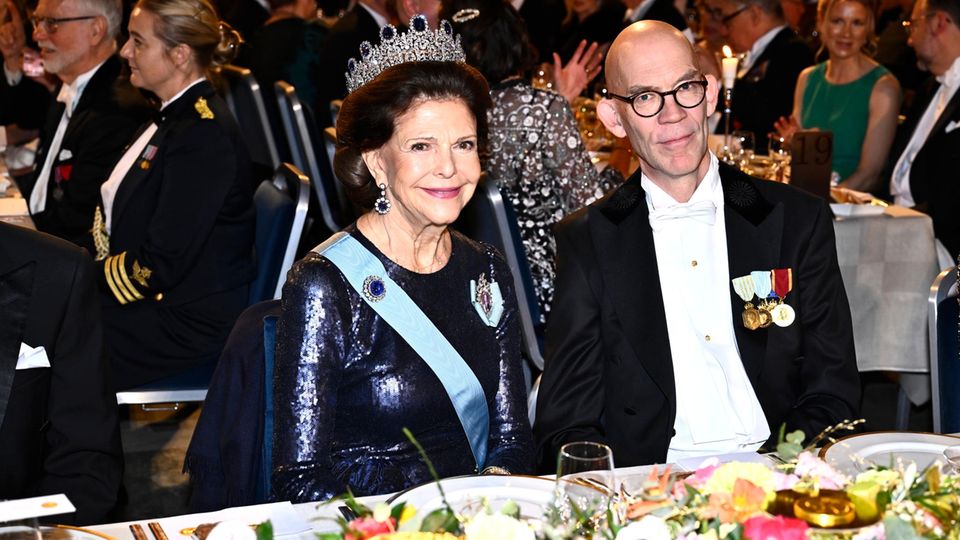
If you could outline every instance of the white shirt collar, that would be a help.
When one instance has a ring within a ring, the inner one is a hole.
[[[643,0],[640,4],[633,8],[628,8],[625,14],[625,21],[630,22],[635,22],[641,19],[649,10],[655,0]]]
[[[389,22],[386,17],[385,17],[363,2],[360,2],[357,4],[367,11],[374,19],[377,24],[381,29],[389,24]]]
[[[524,0],[511,0],[510,2],[513,7],[518,11],[521,9],[524,3]]]
[[[944,85],[949,89],[954,89],[960,86],[960,56],[954,59],[952,64],[944,74],[936,77],[937,81]]]
[[[710,160],[710,165],[707,172],[687,204],[703,201],[712,201],[718,209],[723,207],[723,193],[719,173],[719,162],[713,152],[709,152]],[[648,208],[652,210],[667,208],[681,204],[657,185],[647,176],[647,175],[641,174],[641,186],[646,193]]]
[[[64,83],[61,87],[56,100],[66,104],[67,117],[71,116],[86,86],[100,67],[108,60],[106,58],[93,68],[78,76],[75,80],[70,83]]]
[[[174,102],[178,99],[191,88],[196,85],[205,80],[205,77],[201,77],[193,81],[180,91],[176,94],[169,100],[162,102],[160,109],[162,110],[170,104]]]
[[[787,26],[785,25],[779,25],[770,30],[756,40],[751,48],[746,55],[743,68],[739,72],[744,73],[752,67],[758,57],[762,54],[769,44],[781,30]]]

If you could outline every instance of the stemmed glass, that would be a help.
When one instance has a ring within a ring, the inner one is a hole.
[[[42,538],[38,523],[36,518],[29,518],[25,519],[16,519],[0,521],[0,540],[41,540]],[[4,520],[1,516],[0,520]]]
[[[787,171],[790,160],[790,147],[789,140],[785,137],[777,133],[769,133],[769,139],[768,154],[774,165],[775,171],[775,179],[781,182],[787,182],[789,178]]]
[[[556,492],[556,506],[562,517],[567,523],[576,522],[581,529],[592,530],[601,524],[605,517],[615,491],[614,463],[612,450],[604,444],[592,442],[574,442],[562,445],[558,457]]]
[[[733,144],[738,148],[738,160],[742,168],[748,165],[755,155],[755,140],[753,132],[749,131],[738,131],[733,132],[731,136],[733,140]]]

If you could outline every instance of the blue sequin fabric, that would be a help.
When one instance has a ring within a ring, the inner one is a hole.
[[[431,480],[424,461],[400,430],[407,426],[426,450],[442,478],[475,472],[476,467],[469,443],[450,400],[437,377],[403,339],[372,310],[329,260],[312,252],[293,266],[283,290],[282,313],[278,326],[275,377],[275,416],[273,489],[275,498],[297,502],[324,500],[350,489],[356,495],[389,493]],[[518,474],[532,472],[532,437],[527,417],[516,300],[511,275],[501,256],[493,249],[452,231],[452,253],[446,266],[430,275],[411,272],[390,261],[352,225],[346,230],[382,261],[390,277],[412,298],[470,366],[484,389],[490,414],[487,466],[498,466]],[[486,326],[471,303],[469,282],[483,274],[499,283],[505,303],[504,313],[496,327]]]

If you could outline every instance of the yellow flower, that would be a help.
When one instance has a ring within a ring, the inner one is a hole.
[[[900,474],[896,471],[888,469],[883,470],[871,469],[858,474],[855,481],[857,484],[864,483],[875,483],[882,489],[889,489],[896,485],[900,480]]]
[[[403,524],[415,517],[417,512],[416,508],[412,505],[406,504],[403,509],[399,519],[399,524]]]
[[[774,500],[776,496],[776,481],[773,472],[763,464],[757,463],[730,462],[719,466],[705,484],[702,490],[704,494],[709,495],[714,493],[733,494],[737,479],[744,479],[763,490],[765,497],[764,507]]]

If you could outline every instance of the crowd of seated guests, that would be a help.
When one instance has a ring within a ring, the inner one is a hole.
[[[30,440],[32,461],[10,474],[23,452],[0,462],[0,498],[63,490],[77,499],[77,523],[103,521],[116,499],[121,467],[112,394],[217,358],[237,317],[249,304],[248,286],[254,275],[254,179],[248,148],[230,111],[212,83],[215,69],[240,57],[266,88],[280,78],[294,84],[303,101],[313,106],[319,126],[331,124],[329,101],[345,99],[337,123],[336,172],[365,213],[354,223],[295,265],[284,291],[278,326],[274,496],[302,500],[329,497],[351,487],[356,494],[395,491],[429,477],[399,428],[411,426],[444,476],[479,470],[529,472],[532,464],[513,280],[500,254],[450,228],[472,195],[482,171],[497,182],[516,213],[543,320],[550,314],[556,250],[552,226],[623,182],[619,172],[593,167],[571,111],[571,102],[590,87],[607,46],[627,24],[644,19],[664,20],[698,43],[697,62],[705,75],[716,74],[715,48],[726,43],[743,56],[733,104],[735,127],[754,132],[762,149],[768,133],[812,129],[834,131],[834,168],[846,186],[883,195],[930,213],[946,261],[960,252],[960,221],[954,205],[960,115],[960,6],[956,0],[918,0],[885,26],[907,22],[910,36],[891,51],[914,51],[920,66],[938,78],[918,85],[906,121],[897,128],[902,93],[894,70],[871,58],[880,9],[870,0],[820,0],[815,25],[816,51],[790,27],[802,28],[782,0],[702,0],[689,20],[683,2],[574,0],[564,7],[547,0],[358,0],[330,26],[316,21],[316,0],[219,2],[247,39],[219,15],[210,0],[40,0],[33,6],[6,0],[0,38],[4,67],[0,85],[0,124],[40,135],[34,168],[16,180],[39,232],[33,235],[0,226],[0,244],[29,245],[34,258],[0,260],[2,294],[43,299],[36,307],[3,313],[21,333],[10,333],[0,352],[21,346],[15,369],[0,374],[12,390],[0,402],[0,441],[48,422],[45,439]],[[364,41],[377,44],[383,26],[436,25],[447,18],[462,38],[466,62],[409,63],[391,67],[376,79],[348,84],[343,75]],[[485,414],[487,430],[471,428],[455,400],[436,399],[450,390],[420,351],[379,309],[395,286],[406,292],[460,361],[453,369],[470,385],[467,417]],[[335,260],[344,249],[361,250],[379,274],[344,268]],[[532,72],[552,59],[556,93],[531,86]],[[49,329],[36,322],[36,309],[63,315],[63,324]],[[23,369],[42,346],[47,372]],[[47,74],[38,76],[24,64],[38,50]],[[81,372],[84,390],[65,390],[64,381]],[[46,412],[15,424],[9,411]],[[31,275],[52,264],[73,271]],[[79,469],[97,470],[97,483],[85,480]]]

